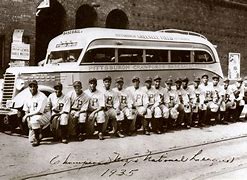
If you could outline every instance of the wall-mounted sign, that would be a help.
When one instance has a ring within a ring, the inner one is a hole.
[[[235,80],[239,78],[240,78],[240,53],[229,53],[228,69],[228,78],[231,80]]]
[[[11,48],[11,59],[18,60],[29,60],[30,58],[30,44],[20,43],[12,43]]]

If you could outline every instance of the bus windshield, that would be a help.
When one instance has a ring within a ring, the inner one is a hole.
[[[47,64],[51,64],[64,63],[73,62],[77,62],[78,59],[81,53],[82,49],[78,49],[74,50],[67,50],[57,51],[53,51],[48,55],[48,59]]]

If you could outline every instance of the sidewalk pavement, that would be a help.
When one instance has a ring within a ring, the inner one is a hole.
[[[55,172],[82,166],[77,164],[63,164],[67,157],[79,162],[83,161],[94,162],[108,162],[110,157],[112,159],[118,155],[122,158],[127,158],[139,155],[144,155],[151,151],[154,153],[164,151],[171,151],[174,149],[185,148],[191,146],[195,146],[212,142],[245,136],[247,136],[247,122],[238,122],[227,125],[220,125],[205,127],[201,129],[199,128],[192,128],[188,130],[177,130],[158,135],[154,134],[148,136],[140,134],[123,138],[108,138],[102,141],[95,139],[87,139],[82,142],[70,142],[67,144],[55,143],[48,139],[41,142],[41,145],[37,147],[32,147],[27,138],[22,137],[16,134],[12,135],[7,135],[3,133],[0,133],[0,156],[1,160],[0,167],[0,179],[20,179],[38,174]]]

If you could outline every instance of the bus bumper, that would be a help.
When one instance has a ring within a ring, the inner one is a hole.
[[[17,109],[4,108],[0,108],[0,115],[2,116],[6,115],[4,116],[8,116],[17,115],[18,111]]]

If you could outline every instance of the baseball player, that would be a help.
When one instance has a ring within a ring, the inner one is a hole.
[[[82,88],[82,84],[80,81],[75,81],[73,84],[73,88],[75,89],[67,93],[66,97],[70,99],[69,100],[68,102],[70,107],[69,122],[69,131],[71,136],[75,136],[77,135],[79,141],[83,141],[85,137],[86,124],[88,105],[89,107],[89,97],[83,92]]]
[[[239,78],[233,86],[234,100],[236,104],[236,109],[234,111],[234,117],[236,121],[241,121],[240,118],[241,113],[245,104],[244,97],[245,92],[244,88],[245,88],[243,83],[243,79],[241,78]]]
[[[178,95],[178,100],[179,102],[177,110],[178,110],[179,114],[176,122],[176,126],[180,128],[184,123],[185,118],[185,114],[186,112],[184,111],[188,109],[189,112],[189,97],[188,99],[186,91],[182,88],[182,80],[181,78],[177,78],[175,82],[176,86],[176,91]]]
[[[168,129],[172,128],[172,127],[177,119],[179,114],[178,109],[179,104],[178,95],[175,89],[172,88],[173,83],[172,79],[168,79],[166,82],[166,95],[164,99],[165,102],[165,106],[168,107],[169,111],[169,119],[166,125]]]
[[[199,86],[199,87],[201,91],[202,102],[203,102],[201,106],[201,113],[200,124],[203,126],[205,123],[208,124],[210,123],[209,116],[208,117],[209,106],[213,100],[213,96],[212,93],[213,89],[212,84],[208,82],[209,80],[209,76],[207,74],[203,74],[202,77],[202,82]]]
[[[62,143],[68,143],[67,138],[67,128],[69,116],[70,108],[69,103],[69,99],[64,95],[62,91],[63,87],[61,83],[58,83],[54,86],[55,92],[49,95],[48,100],[48,106],[51,111],[52,116],[51,119],[52,123],[52,128],[53,132],[58,130],[58,125],[61,131],[61,135]],[[56,139],[56,131],[54,134]]]
[[[132,100],[133,104],[132,109],[135,113],[135,117],[132,122],[130,129],[130,131],[131,133],[142,127],[144,116],[144,115],[146,112],[146,108],[145,110],[144,104],[148,103],[148,99],[147,95],[143,92],[142,88],[140,88],[140,78],[136,76],[135,75],[132,79],[132,81],[133,85],[126,88],[127,91]]]
[[[133,109],[132,111],[133,102],[126,89],[123,89],[123,87],[124,81],[122,77],[117,77],[115,81],[116,83],[116,87],[112,89],[116,94],[119,100],[120,105],[119,108],[120,112],[117,115],[117,121],[121,121],[125,120],[125,116],[127,119],[127,125],[126,130],[129,135],[130,135],[129,131],[130,133],[131,124],[135,117],[134,114]]]
[[[192,100],[192,125],[197,125],[195,123],[197,122],[198,127],[199,126],[201,126],[200,121],[201,107],[203,102],[201,101],[202,99],[201,95],[201,91],[199,87],[201,80],[199,77],[196,77],[194,80],[193,87],[192,85],[192,90],[193,96],[192,94],[193,99]]]
[[[162,123],[162,118],[160,121],[158,127],[159,127],[162,133],[163,129],[163,125],[167,124],[169,117],[169,109],[165,104],[165,98],[167,95],[167,89],[161,86],[161,76],[160,78],[157,74],[154,78],[154,87],[157,93],[160,97],[160,101],[159,108],[160,108],[162,112],[162,116],[164,120]]]
[[[117,136],[122,138],[125,136],[121,133],[122,129],[123,131],[122,124],[123,119],[119,118],[115,118],[118,117],[120,114],[120,105],[119,100],[116,93],[112,90],[110,89],[112,80],[113,79],[109,76],[105,76],[107,77],[103,78],[104,88],[103,92],[105,96],[105,112],[108,123],[110,122],[109,119],[111,120],[113,128],[113,133]]]
[[[49,125],[51,116],[50,112],[47,108],[47,98],[42,92],[38,91],[38,84],[36,80],[32,80],[29,84],[29,89],[31,93],[31,95],[27,97],[25,97],[25,103],[24,101],[23,111],[25,111],[25,114],[23,118],[23,122],[27,122],[30,130],[29,133],[29,139],[32,143],[33,146],[38,146],[40,143],[40,137],[41,129]],[[34,138],[33,136],[34,133]]]
[[[146,108],[146,113],[144,116],[144,125],[143,123],[144,130],[147,135],[149,134],[149,123],[151,120],[152,130],[155,132],[159,134],[161,133],[161,128],[158,126],[161,126],[160,121],[162,114],[161,110],[159,107],[160,102],[160,97],[154,87],[152,87],[152,79],[151,77],[147,77],[145,81],[145,85],[146,86],[142,87],[143,92],[147,95],[148,99],[148,103],[144,104],[145,110]]]
[[[212,78],[213,82],[212,91],[212,101],[209,105],[209,109],[208,114],[210,122],[213,123],[211,122],[211,118],[213,118],[215,119],[215,123],[214,121],[213,124],[219,123],[223,123],[220,120],[220,111],[224,111],[225,105],[224,100],[223,102],[224,97],[224,93],[222,88],[219,84],[219,76],[215,75]]]
[[[236,107],[234,100],[234,95],[232,89],[229,84],[230,82],[231,81],[227,78],[226,77],[223,81],[223,83],[222,87],[224,95],[223,99],[224,103],[225,106],[223,108],[225,109],[222,109],[221,114],[221,120],[226,123],[225,124],[233,118],[234,110]]]
[[[104,111],[105,107],[105,97],[103,93],[96,89],[97,85],[97,79],[95,78],[90,78],[89,81],[89,89],[88,89],[83,92],[88,95],[90,100],[89,104],[88,113],[89,113],[88,120],[90,128],[90,129],[94,129],[94,124],[97,123],[98,135],[99,139],[102,140],[104,139],[104,134],[103,136],[104,131],[104,127],[107,127],[107,122],[106,120]]]
[[[190,80],[186,77],[182,79],[182,87],[184,91],[182,91],[183,100],[185,104],[184,105],[185,116],[184,117],[184,124],[185,122],[184,126],[188,129],[191,127],[192,119],[192,102],[194,98],[194,95],[192,87],[188,86],[189,81]]]

